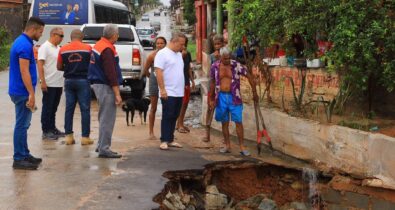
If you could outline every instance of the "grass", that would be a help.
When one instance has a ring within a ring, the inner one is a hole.
[[[188,44],[187,50],[191,53],[192,61],[196,61],[196,43],[194,42],[192,42]]]

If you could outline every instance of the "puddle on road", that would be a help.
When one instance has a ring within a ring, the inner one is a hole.
[[[349,178],[347,182],[341,183],[346,189],[336,189],[334,182],[335,177],[324,176],[319,172],[309,168],[300,169],[288,168],[251,160],[243,160],[239,161],[228,161],[216,162],[206,165],[203,169],[193,170],[171,171],[166,172],[162,175],[169,179],[163,190],[152,199],[161,205],[159,209],[165,210],[170,209],[205,209],[252,210],[256,209],[303,210],[313,209],[318,210],[340,209],[355,210],[391,210],[395,209],[395,191],[359,186],[357,180]]]

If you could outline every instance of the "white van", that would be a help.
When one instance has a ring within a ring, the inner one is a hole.
[[[43,35],[37,43],[39,45],[48,40],[50,32],[54,27],[62,27],[64,31],[65,36],[61,44],[62,45],[70,41],[70,34],[72,30],[81,28],[81,25],[89,23],[108,23],[136,25],[136,21],[134,16],[125,5],[120,2],[112,0],[36,0],[32,0],[32,2],[29,17],[33,16],[38,17],[46,23]]]

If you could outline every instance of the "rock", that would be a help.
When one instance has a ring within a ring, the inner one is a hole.
[[[168,199],[174,195],[169,191],[166,195],[165,198]]]
[[[283,178],[281,179],[285,182],[288,183],[292,183],[295,179],[295,177],[290,174],[285,174]]]
[[[276,210],[278,209],[277,206],[276,202],[270,199],[266,198],[262,200],[257,209],[258,210]]]
[[[305,203],[297,202],[291,202],[293,203],[289,203],[281,207],[280,210],[309,210],[309,209]]]
[[[214,185],[210,185],[206,187],[206,193],[215,194],[219,194],[219,192],[216,186]]]
[[[305,203],[296,202],[292,202],[290,206],[290,207],[295,209],[296,210],[308,210],[308,209]]]
[[[196,208],[192,205],[188,205],[185,210],[196,210]]]
[[[227,196],[223,194],[220,193],[215,185],[211,185],[206,187],[206,195],[205,199],[206,203],[205,209],[209,210],[213,210],[222,209],[227,205]]]
[[[175,208],[169,201],[165,199],[163,202],[163,205],[170,210],[179,210]]]
[[[185,206],[181,201],[181,197],[177,194],[173,194],[169,191],[166,195],[166,198],[163,202],[163,206],[164,205],[168,208],[172,210],[185,210],[186,207]]]
[[[303,184],[301,182],[297,181],[296,181],[291,184],[291,188],[292,188],[297,191],[304,189],[303,188]]]
[[[213,210],[222,209],[226,206],[227,202],[227,196],[223,194],[206,194],[206,207],[205,209],[209,210]]]
[[[182,203],[185,204],[189,204],[189,203],[191,200],[191,196],[186,194],[184,194],[181,199]]]
[[[259,194],[242,201],[241,201],[235,206],[235,210],[254,210],[258,208],[263,200],[267,197],[265,194]]]

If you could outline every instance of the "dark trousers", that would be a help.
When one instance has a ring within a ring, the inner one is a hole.
[[[47,91],[43,92],[42,105],[41,122],[42,126],[42,130],[44,133],[52,131],[57,127],[55,126],[56,112],[61,98],[62,92],[63,87],[47,87]]]
[[[162,108],[161,132],[161,136],[160,138],[161,142],[165,142],[169,143],[173,142],[174,138],[174,133],[177,119],[179,115],[181,109],[183,97],[167,97],[169,98],[165,100],[161,98]]]

